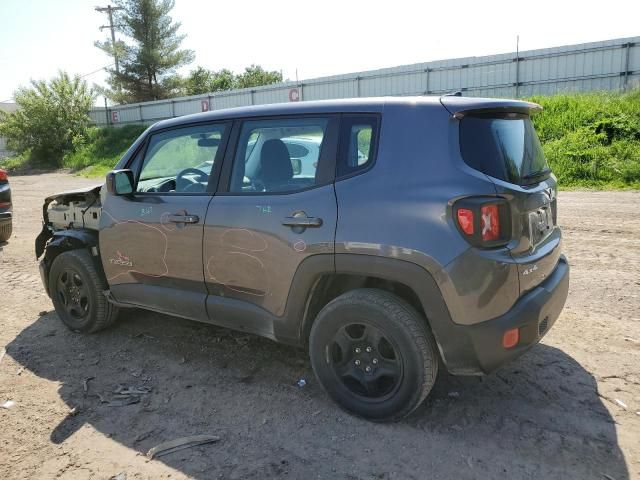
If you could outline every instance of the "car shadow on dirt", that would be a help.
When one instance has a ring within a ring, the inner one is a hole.
[[[106,436],[142,454],[160,442],[197,434],[218,434],[222,441],[163,456],[157,460],[195,478],[271,478],[286,474],[291,478],[422,478],[419,471],[456,478],[494,478],[498,476],[544,478],[630,478],[617,442],[616,425],[597,393],[594,378],[567,354],[551,346],[539,345],[522,358],[486,378],[465,378],[442,375],[428,400],[410,418],[394,424],[375,424],[345,414],[324,395],[312,375],[305,351],[234,331],[137,310],[126,310],[116,326],[97,335],[82,336],[68,331],[53,312],[39,317],[6,347],[7,354],[39,377],[60,382],[59,395],[74,412],[62,420],[49,435],[52,443],[61,444],[87,423]],[[117,396],[118,385],[146,391],[133,400]],[[296,385],[299,378],[308,382],[303,388]]]

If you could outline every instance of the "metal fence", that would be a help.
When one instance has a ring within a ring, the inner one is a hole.
[[[640,36],[574,45],[486,56],[444,60],[320,78],[296,82],[287,82],[266,86],[157,101],[93,109],[89,114],[97,125],[137,123],[151,123],[163,119],[210,110],[241,106],[297,101],[377,96],[435,95],[458,90],[467,96],[509,97],[515,98],[563,92],[582,92],[604,90],[624,90],[640,84]]]
[[[287,82],[255,88],[235,90],[173,99],[92,109],[89,116],[96,125],[121,125],[133,123],[149,124],[160,120],[198,112],[240,106],[310,100],[379,96],[435,95],[460,90],[465,96],[518,97],[565,92],[614,91],[626,90],[640,85],[640,36],[589,43],[479,57],[472,57],[437,61],[313,79],[296,82]],[[0,158],[8,154],[4,140],[0,137]]]
[[[7,149],[6,143],[6,139],[0,136],[0,159],[12,155],[12,152]],[[16,106],[14,103],[10,103],[0,102],[0,111],[6,112],[10,113],[16,111]]]
[[[0,137],[0,159],[11,155],[11,152],[7,149],[6,144],[6,140],[2,137]]]

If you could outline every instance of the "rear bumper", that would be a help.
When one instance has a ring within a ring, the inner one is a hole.
[[[513,307],[505,314],[493,319],[469,326],[453,325],[447,335],[455,335],[455,341],[448,341],[441,347],[443,358],[450,372],[454,374],[476,374],[489,373],[504,364],[520,356],[539,341],[552,326],[560,314],[567,298],[569,285],[569,267],[565,257],[561,256],[555,268],[546,280],[519,299]],[[502,345],[503,332],[514,328],[519,328],[520,339],[518,345],[506,350]]]
[[[12,221],[12,212],[10,211],[0,211],[0,225],[2,225],[13,222]]]

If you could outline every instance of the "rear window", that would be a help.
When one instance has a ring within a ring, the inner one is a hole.
[[[460,120],[460,146],[463,159],[469,166],[490,176],[516,184],[529,184],[539,182],[551,173],[543,153],[542,148],[529,116],[523,114],[510,113],[498,116],[494,114],[488,115],[466,116]]]

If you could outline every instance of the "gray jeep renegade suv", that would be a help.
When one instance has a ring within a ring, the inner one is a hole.
[[[568,293],[569,267],[561,251],[561,234],[557,224],[556,182],[548,167],[529,116],[540,106],[522,101],[445,96],[440,98],[393,98],[308,102],[221,110],[162,121],[150,127],[128,150],[102,186],[55,195],[45,200],[43,230],[35,244],[43,281],[61,320],[73,331],[93,333],[113,323],[120,308],[138,307],[254,333],[288,344],[308,346],[311,363],[321,386],[346,410],[374,420],[402,418],[419,406],[433,386],[439,367],[463,376],[488,373],[534,346],[558,318]]]

